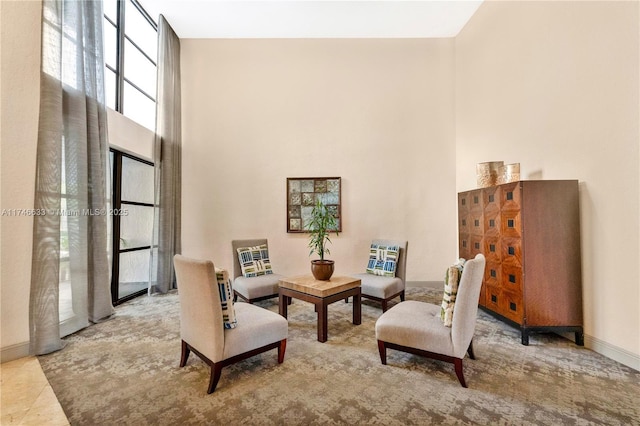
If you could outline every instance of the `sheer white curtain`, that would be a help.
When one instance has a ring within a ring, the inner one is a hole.
[[[180,40],[164,17],[160,15],[158,25],[158,61],[156,135],[154,148],[156,207],[154,226],[154,240],[153,244],[149,292],[157,292],[164,293],[175,287],[175,279],[173,263],[173,255],[181,252],[181,111]]]
[[[108,152],[105,102],[102,28],[103,16],[102,1],[44,0],[42,14],[42,59],[40,108],[36,171],[35,204],[34,231],[30,307],[30,332],[31,354],[44,354],[63,348],[61,337],[111,315],[113,311],[110,293],[110,270],[107,250],[108,220],[107,212]],[[70,309],[61,323],[60,300],[61,288],[70,295],[72,301]]]

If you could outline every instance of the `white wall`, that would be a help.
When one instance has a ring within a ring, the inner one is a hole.
[[[476,187],[475,163],[496,160],[521,163],[522,178],[563,179],[578,179],[580,183],[583,284],[586,345],[640,370],[639,179],[639,2],[485,2],[456,39],[456,78],[457,190],[464,190]]]
[[[14,2],[0,1],[1,76],[1,128],[0,132],[1,146],[1,195],[0,199],[1,209],[33,209],[34,203],[36,144],[39,102],[40,36],[41,2]],[[19,357],[28,354],[29,326],[28,306],[29,302],[33,219],[28,216],[1,216],[0,290],[0,346],[2,350],[2,359]]]
[[[182,247],[185,255],[212,259],[218,266],[232,268],[231,239],[268,237],[274,270],[284,274],[309,273],[307,235],[286,233],[286,177],[341,176],[343,233],[332,239],[330,258],[336,260],[336,275],[364,271],[371,239],[379,237],[409,240],[407,280],[440,280],[445,267],[455,259],[457,249],[456,218],[453,82],[454,70],[453,39],[425,40],[181,40],[183,120],[183,160]]]

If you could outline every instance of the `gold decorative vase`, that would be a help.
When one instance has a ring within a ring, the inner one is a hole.
[[[480,188],[495,186],[497,183],[499,168],[504,165],[504,161],[495,161],[489,162],[478,163],[476,167],[477,182],[477,186]]]
[[[497,180],[497,184],[501,184],[519,181],[520,179],[520,163],[514,163],[512,164],[507,164],[500,167],[499,170]]]

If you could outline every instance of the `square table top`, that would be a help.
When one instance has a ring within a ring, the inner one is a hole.
[[[279,281],[279,286],[285,288],[308,294],[319,297],[326,297],[361,286],[361,280],[357,278],[344,276],[333,276],[327,281],[316,280],[312,275],[304,275],[302,276],[290,277],[284,278]]]

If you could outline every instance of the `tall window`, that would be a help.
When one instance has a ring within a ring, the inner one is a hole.
[[[110,152],[113,184],[112,189],[113,222],[112,275],[111,292],[113,304],[118,304],[137,296],[146,293],[149,281],[150,259],[154,214],[154,170],[153,163],[147,161],[111,148]]]
[[[105,71],[107,106],[119,112],[151,130],[155,130],[156,98],[156,84],[157,74],[156,70],[157,52],[157,25],[148,14],[136,0],[104,0],[104,19]]]

